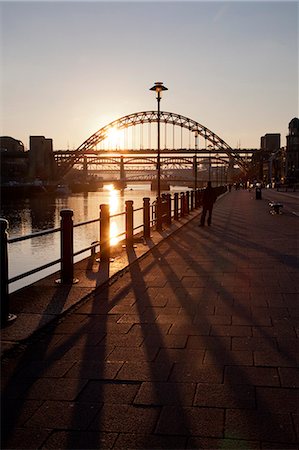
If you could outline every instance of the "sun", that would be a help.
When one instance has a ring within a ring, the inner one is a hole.
[[[108,146],[112,149],[119,149],[122,143],[123,139],[123,132],[120,130],[116,128],[112,127],[107,133],[107,140]]]

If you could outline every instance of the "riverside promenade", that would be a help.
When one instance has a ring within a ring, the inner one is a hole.
[[[212,226],[198,227],[200,211],[195,212],[170,231],[165,231],[162,240],[153,232],[151,245],[142,250],[142,244],[124,250],[125,256],[106,266],[86,261],[77,267],[76,275],[81,280],[76,287],[62,289],[60,296],[54,295],[53,279],[13,296],[12,311],[18,314],[17,322],[2,330],[3,357],[2,364],[2,449],[90,449],[109,448],[132,449],[140,448],[253,449],[297,449],[299,438],[299,382],[298,359],[299,315],[299,266],[298,262],[299,194],[262,190],[262,200],[256,200],[254,191],[239,190],[230,192],[218,199],[215,205]],[[283,203],[282,214],[270,215],[269,199]],[[29,324],[31,336],[26,337],[25,318]],[[45,302],[53,295],[56,305]],[[81,296],[77,293],[69,293],[82,288]],[[117,267],[124,269],[118,275]]]

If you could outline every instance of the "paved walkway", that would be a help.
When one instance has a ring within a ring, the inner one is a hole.
[[[108,283],[95,295],[91,295],[58,322],[6,357],[2,363],[3,397],[2,448],[59,449],[139,448],[278,449],[298,448],[299,429],[298,362],[299,311],[298,220],[299,205],[296,195],[263,192],[263,200],[255,200],[253,192],[233,191],[216,202],[212,227],[198,228],[198,216],[132,264],[116,281]],[[269,215],[267,195],[276,196],[284,203],[283,215]],[[128,261],[135,259],[134,249],[128,253]]]

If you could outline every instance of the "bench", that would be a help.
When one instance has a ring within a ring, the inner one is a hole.
[[[271,208],[270,213],[273,214],[281,214],[281,213],[280,209],[283,208],[283,205],[280,203],[272,201],[272,202],[269,203],[269,205]]]

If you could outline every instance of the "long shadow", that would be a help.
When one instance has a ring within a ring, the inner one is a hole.
[[[218,345],[210,347],[209,351],[214,354],[213,358],[216,362],[220,354],[221,355],[225,355],[226,365],[234,365],[235,369],[236,377],[241,380],[243,384],[250,386],[251,384],[250,380],[246,375],[240,366],[236,365],[232,355],[228,353],[220,338],[216,334],[215,339]],[[178,239],[172,238],[168,239],[167,244],[174,252],[188,264],[191,264],[195,272],[202,275],[208,275],[202,268],[199,263],[190,253],[186,256],[182,251],[182,245],[178,245],[178,242],[182,243],[186,234],[181,233]],[[277,419],[273,417],[273,413],[264,398],[259,406],[259,411],[262,411],[263,415],[268,415],[271,417],[273,428],[280,429],[281,427]],[[160,250],[161,247],[156,247],[153,251],[156,259],[160,258],[161,264],[161,270],[164,271],[167,266],[167,261]],[[214,288],[216,292],[221,292],[221,296],[224,301],[230,297],[230,293],[214,279]],[[244,405],[240,404],[240,408],[249,422],[248,430],[250,436],[250,426],[252,418],[252,412],[256,409],[244,409]],[[189,315],[191,322],[193,318],[192,312],[193,308],[185,302],[181,305]],[[242,305],[238,307],[238,314],[242,313],[246,319],[251,319],[248,315],[246,310]],[[233,395],[237,400],[238,396],[237,386],[233,384],[229,384]],[[263,434],[264,424],[257,423],[258,433]],[[217,260],[217,251],[214,245],[210,248],[214,251],[214,256]],[[271,337],[264,332],[263,333],[263,338],[271,341]],[[185,298],[188,298],[188,291],[182,286],[180,291],[185,291]],[[208,319],[202,310],[202,317]],[[291,363],[294,364],[293,358],[291,356]],[[200,245],[202,249],[203,243],[201,240]],[[175,272],[173,272],[173,277],[176,277]],[[205,335],[201,339],[206,340]],[[179,279],[177,276],[177,280],[179,283]]]
[[[24,404],[26,400],[25,394],[34,384],[38,378],[49,366],[43,360],[51,344],[52,338],[50,331],[53,327],[52,323],[43,329],[42,334],[38,332],[29,339],[26,343],[25,350],[19,358],[17,353],[18,362],[14,366],[9,376],[1,395],[2,399],[1,404],[1,430],[2,428],[1,438],[2,448],[6,448],[6,444],[12,437],[14,429],[18,422],[23,410]],[[63,286],[57,287],[44,312],[45,315],[53,313],[53,303],[58,301],[59,307],[55,306],[56,311],[62,310],[72,286]],[[38,362],[35,366],[31,377],[22,378],[21,374],[27,364],[32,364],[32,360]],[[8,360],[7,365],[11,360],[12,356],[9,355],[4,357],[4,362]],[[39,342],[41,335],[44,337],[42,343]],[[3,363],[2,378],[3,374],[4,365]]]
[[[75,370],[75,376],[78,380],[78,386],[79,398],[81,393],[80,388],[81,380],[87,380],[83,390],[88,387],[89,380],[92,379],[97,385],[96,389],[85,402],[74,402],[72,409],[72,414],[65,440],[66,442],[65,448],[69,449],[82,448],[87,448],[94,449],[101,448],[101,443],[100,418],[98,422],[99,431],[94,431],[83,434],[82,419],[85,414],[92,411],[92,415],[85,429],[98,413],[105,401],[104,383],[106,362],[105,361],[108,351],[106,343],[108,330],[107,324],[108,316],[108,311],[113,306],[109,304],[110,296],[110,287],[108,282],[102,286],[100,293],[100,299],[96,301],[96,294],[93,295],[92,303],[92,307],[89,313],[85,329],[80,332],[81,337],[86,335],[86,339],[79,356],[72,370]],[[109,278],[109,261],[100,261],[99,270],[102,276]],[[93,333],[89,333],[89,331],[100,332],[103,336],[95,346]],[[99,300],[102,305],[97,305]]]
[[[142,318],[144,306],[147,313],[146,317],[147,321],[152,326],[151,335],[154,335],[154,343],[158,350],[163,349],[163,365],[167,367],[173,367],[173,363],[165,347],[165,340],[161,331],[159,325],[156,321],[156,316],[154,313],[154,308],[144,280],[144,272],[141,268],[140,261],[136,259],[136,255],[134,249],[127,249],[129,263],[131,263],[129,267],[133,292],[137,300],[137,308],[140,319]],[[153,404],[157,406],[164,406],[175,405],[181,407],[180,425],[185,436],[190,436],[191,431],[190,422],[188,416],[184,413],[183,406],[185,406],[182,393],[180,391],[180,386],[174,376],[170,386],[170,391],[164,398],[161,391],[163,383],[157,381],[161,376],[159,368],[157,364],[149,364],[149,368],[150,378],[153,390]],[[143,347],[150,361],[152,353],[152,348],[147,330],[146,323],[141,319],[141,332],[144,339]],[[161,264],[160,260],[155,257],[154,264],[160,268]],[[142,304],[138,299],[142,298]]]

